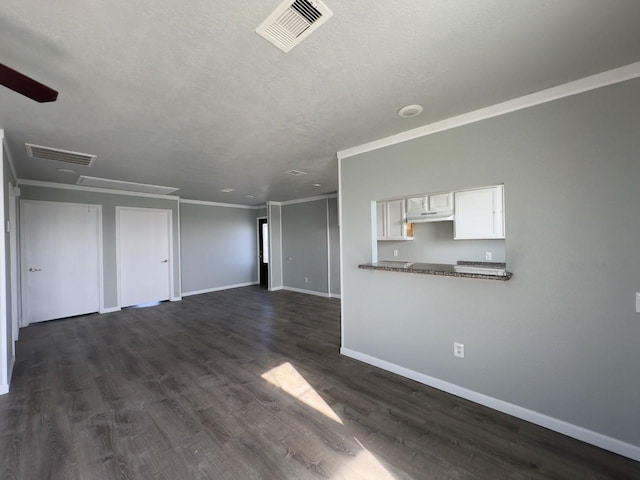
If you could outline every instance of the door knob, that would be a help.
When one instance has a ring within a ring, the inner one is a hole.
[[[160,262],[161,263],[168,263],[168,260],[166,259]]]
[[[29,268],[29,271],[32,272],[38,272],[43,270],[39,268],[38,268]]]

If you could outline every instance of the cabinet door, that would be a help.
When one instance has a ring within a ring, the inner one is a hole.
[[[406,238],[405,229],[405,204],[403,199],[398,200],[386,201],[387,207],[387,239],[397,239],[401,240]]]
[[[504,238],[503,186],[499,186],[465,191],[455,192],[454,239],[481,239]]]
[[[420,197],[412,197],[407,199],[407,212],[415,212],[418,214],[426,210],[428,205],[428,196],[422,196]]]
[[[377,238],[380,240],[385,239],[387,234],[386,221],[387,218],[386,213],[386,202],[377,202],[376,207],[377,229]]]
[[[429,195],[429,210],[433,211],[437,211],[452,210],[452,203],[453,199],[451,193],[443,193],[441,194]]]

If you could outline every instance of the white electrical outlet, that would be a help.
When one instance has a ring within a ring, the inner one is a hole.
[[[464,344],[458,342],[454,342],[454,355],[455,357],[464,358]]]
[[[396,257],[398,256],[398,251],[399,250],[395,249],[393,251],[393,256]]]
[[[309,283],[309,278],[307,277],[305,277],[304,281],[306,282],[304,283]]]
[[[636,292],[636,312],[639,313],[640,313],[640,292]]]
[[[486,251],[485,254],[485,260],[490,261],[492,260],[492,252],[488,251]]]

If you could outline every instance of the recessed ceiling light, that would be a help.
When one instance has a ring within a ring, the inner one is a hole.
[[[322,185],[319,183],[314,183],[313,186],[315,187],[319,187]]]
[[[244,196],[247,198],[254,198],[254,195],[249,194]]]
[[[398,112],[399,117],[408,118],[415,117],[419,115],[423,112],[423,106],[416,104],[408,105],[401,108]]]
[[[234,192],[236,190],[232,188],[224,188],[226,189],[222,189],[219,191],[226,193]]]
[[[61,173],[68,174],[76,174],[77,172],[71,169],[63,168],[57,168],[57,171]]]

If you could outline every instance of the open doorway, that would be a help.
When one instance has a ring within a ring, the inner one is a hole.
[[[268,224],[266,216],[258,219],[258,241],[259,249],[258,262],[259,282],[261,286],[268,288],[269,255],[269,243]]]

